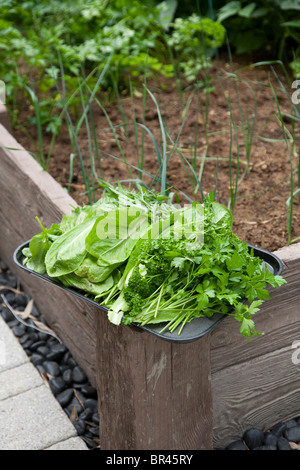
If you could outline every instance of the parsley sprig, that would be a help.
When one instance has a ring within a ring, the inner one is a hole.
[[[178,240],[174,237],[167,240],[161,238],[148,241],[141,241],[132,254],[129,261],[131,268],[130,273],[126,272],[116,300],[109,303],[111,319],[116,322],[123,320],[127,324],[135,323],[141,325],[162,324],[162,331],[168,329],[172,332],[180,325],[179,335],[187,322],[200,317],[210,317],[216,313],[231,315],[239,322],[241,335],[248,338],[262,334],[256,330],[253,315],[259,311],[259,306],[270,297],[268,286],[277,287],[287,282],[281,276],[272,274],[264,265],[263,261],[249,250],[248,244],[240,240],[232,231],[231,226],[232,220],[226,209],[222,209],[223,214],[221,218],[216,217],[216,207],[211,196],[205,200],[204,245],[195,251],[188,248],[188,240],[184,239]]]
[[[232,231],[232,214],[227,208],[215,202],[210,192],[199,209],[201,224],[195,224],[191,216],[194,209],[198,211],[200,205],[178,209],[169,202],[164,194],[157,195],[141,187],[137,193],[120,186],[115,187],[107,183],[103,183],[105,191],[101,199],[91,206],[76,207],[70,215],[63,215],[60,225],[54,225],[48,230],[42,226],[42,232],[34,236],[29,245],[23,252],[27,266],[40,274],[47,273],[49,277],[55,278],[63,284],[83,291],[101,304],[108,307],[108,319],[117,326],[122,320],[125,324],[150,325],[161,325],[162,331],[167,329],[173,332],[179,327],[179,335],[187,323],[196,318],[211,317],[216,313],[232,316],[240,325],[241,336],[248,338],[262,334],[255,329],[254,317],[262,303],[270,297],[268,288],[281,286],[286,282],[282,276],[275,275],[268,270],[261,258],[255,256],[246,243],[240,240]],[[188,222],[179,238],[178,215],[184,215]],[[139,229],[143,235],[152,235],[135,238],[127,235],[130,226],[129,234]],[[161,236],[168,230],[168,237]]]

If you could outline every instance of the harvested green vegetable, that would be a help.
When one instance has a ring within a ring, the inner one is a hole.
[[[269,298],[268,286],[278,287],[287,282],[280,276],[274,275],[264,268],[263,261],[249,252],[248,245],[232,233],[232,214],[227,208],[215,202],[211,192],[202,204],[194,203],[188,206],[176,207],[163,195],[157,195],[140,187],[138,192],[130,191],[119,185],[115,186],[102,182],[105,192],[95,205],[75,208],[71,214],[62,216],[61,225],[54,225],[48,230],[42,227],[42,232],[33,237],[28,248],[24,249],[25,264],[34,271],[58,279],[66,286],[81,290],[108,309],[108,319],[115,324],[125,323],[141,325],[162,324],[162,330],[168,329],[172,332],[180,325],[179,334],[186,323],[198,317],[210,317],[216,313],[232,315],[240,324],[240,334],[247,338],[260,334],[255,327],[253,316],[265,300]]]
[[[85,241],[95,222],[95,217],[91,217],[60,236],[51,245],[45,255],[45,264],[48,275],[52,277],[56,277],[71,273],[79,267],[83,261],[86,255]]]

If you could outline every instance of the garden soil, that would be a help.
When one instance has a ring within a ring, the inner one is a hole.
[[[162,142],[159,113],[173,142],[178,138],[175,151],[171,140],[167,139],[167,151],[170,156],[167,167],[168,182],[181,196],[181,202],[187,202],[181,193],[201,202],[201,192],[205,195],[211,190],[216,191],[216,201],[227,206],[234,201],[234,233],[241,239],[255,246],[272,251],[288,244],[287,219],[287,202],[291,195],[291,173],[294,179],[294,191],[298,188],[297,169],[299,142],[299,135],[295,136],[295,148],[288,147],[284,139],[271,83],[275,90],[285,126],[291,133],[293,121],[286,115],[291,114],[290,100],[294,91],[279,66],[249,66],[246,59],[239,59],[230,65],[226,59],[219,58],[206,73],[212,88],[206,95],[202,86],[198,91],[189,84],[180,85],[171,80],[152,79],[147,81],[147,86],[157,101],[158,108],[149,92],[143,105],[143,86],[134,86],[133,100],[128,92],[123,92],[119,101],[111,102],[103,92],[97,96],[105,111],[95,101],[92,106],[100,160],[94,152],[96,170],[99,177],[112,182],[139,176],[130,165],[136,166],[143,159],[143,170],[152,175],[157,175],[158,167],[157,155],[150,131],[161,150]],[[79,161],[75,158],[73,172],[70,176],[70,155],[73,151],[65,122],[62,131],[55,141],[48,171],[64,188],[68,188],[72,197],[80,204],[88,202]],[[81,152],[89,169],[90,153],[88,136],[84,121],[78,136]],[[13,131],[16,138],[27,150],[35,152],[36,135],[30,130],[32,138],[28,138],[19,127]],[[294,196],[291,240],[300,236],[300,204]],[[24,124],[27,114],[33,112],[29,104],[18,112]],[[201,183],[201,191],[197,187],[190,168],[196,162],[196,173]],[[44,147],[47,154],[51,136],[44,134]],[[82,113],[80,105],[72,118],[74,125]],[[144,172],[143,179],[146,184],[151,184],[152,178]],[[134,120],[145,125],[148,131],[139,124],[135,133]],[[279,77],[288,94],[280,91]],[[117,140],[110,127],[108,117],[113,125]],[[95,194],[96,199],[102,194],[98,190]]]

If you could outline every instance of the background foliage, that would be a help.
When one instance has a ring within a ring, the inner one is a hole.
[[[33,126],[37,150],[35,156],[47,170],[54,140],[61,130],[62,118],[66,121],[73,151],[70,156],[70,183],[72,179],[74,158],[78,156],[86,188],[90,192],[90,182],[85,169],[85,159],[76,139],[78,131],[83,124],[87,126],[93,188],[95,155],[99,158],[92,117],[88,120],[92,100],[107,114],[98,98],[98,91],[104,90],[106,99],[116,99],[120,104],[122,91],[133,97],[133,85],[151,76],[173,79],[179,90],[196,92],[199,99],[199,88],[205,97],[205,108],[203,112],[206,143],[199,172],[196,172],[197,153],[195,148],[193,161],[187,165],[197,189],[201,189],[201,178],[208,147],[206,126],[209,104],[209,95],[213,85],[209,70],[213,58],[219,54],[244,54],[249,64],[280,62],[294,79],[300,76],[300,0],[184,0],[144,0],[0,0],[1,9],[0,24],[0,79],[6,84],[6,97],[12,125],[21,127],[30,139],[28,123]],[[241,118],[248,172],[256,111],[255,107],[254,117],[247,111],[246,120],[241,112]],[[290,152],[291,170],[291,194],[288,202],[289,220],[292,220],[293,198],[296,193],[300,199],[300,148],[297,165],[298,189],[294,184],[295,173],[292,167],[292,155]],[[239,182],[234,183],[230,175],[230,204],[233,209]],[[299,110],[292,102],[292,128],[300,123]],[[45,132],[51,134],[50,148],[45,156],[44,139]],[[23,108],[28,110],[28,122],[24,124],[24,116],[19,120],[19,111]],[[165,178],[167,163],[166,152],[162,152],[165,156],[162,173]],[[80,117],[74,129],[70,114]],[[231,138],[238,128],[232,120]],[[164,144],[168,140],[160,120]],[[138,166],[142,173],[143,163],[143,152]],[[287,143],[289,139],[283,124],[282,128]],[[199,123],[195,122],[195,132],[197,136]],[[123,159],[122,149],[117,141],[119,152]],[[283,91],[290,99],[290,89]],[[173,148],[178,152],[175,143],[171,141]],[[296,150],[293,139],[293,155]],[[289,221],[289,237],[291,232],[291,225]],[[279,121],[284,123],[279,112]],[[232,73],[231,79],[238,80]],[[162,87],[165,80],[159,80]],[[116,131],[111,128],[116,139]]]
[[[216,51],[229,46],[235,54],[256,53],[265,54],[264,58],[286,60],[296,77],[300,71],[299,49],[300,45],[300,19],[296,19],[300,11],[300,0],[258,0],[251,2],[243,0],[233,1],[209,0],[205,1],[149,0],[143,2],[136,0],[49,0],[2,0],[0,23],[0,77],[5,83],[13,125],[18,121],[16,102],[26,97],[39,99],[39,119],[47,132],[58,133],[61,124],[58,111],[61,107],[60,96],[54,85],[60,70],[59,57],[64,71],[64,80],[68,89],[73,90],[78,86],[78,76],[85,76],[96,68],[101,71],[109,57],[110,62],[108,71],[105,75],[102,85],[112,94],[126,86],[127,77],[134,79],[146,74],[160,74],[165,77],[182,77],[191,82],[199,79],[203,70],[208,68]],[[36,116],[30,118],[32,123],[36,125]]]
[[[88,74],[96,67],[101,71],[109,58],[109,69],[104,78],[103,85],[109,91],[120,90],[128,76],[135,77],[149,73],[172,77],[178,67],[191,80],[195,79],[202,69],[208,67],[215,48],[221,46],[224,41],[225,30],[222,25],[207,18],[202,19],[195,12],[184,18],[175,17],[177,1],[159,3],[152,1],[145,2],[122,0],[64,0],[36,1],[3,0],[0,24],[0,77],[6,84],[7,95],[13,115],[13,122],[17,120],[15,103],[28,93],[28,86],[38,98],[41,109],[40,116],[47,130],[54,133],[58,131],[60,123],[53,109],[61,106],[59,96],[54,86],[60,69],[59,58],[62,62],[65,83],[71,90],[77,87],[77,77]]]

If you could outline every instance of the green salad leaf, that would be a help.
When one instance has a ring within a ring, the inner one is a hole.
[[[61,233],[60,227],[56,224],[52,224],[51,228],[48,230],[43,226],[38,217],[36,219],[41,227],[43,232],[37,234],[30,239],[29,247],[25,249],[24,253],[23,253],[26,257],[25,262],[28,268],[38,273],[43,275],[46,271],[45,261],[45,257],[49,249],[53,242]]]
[[[85,221],[64,233],[53,242],[49,248],[45,256],[45,264],[48,275],[52,277],[56,277],[71,273],[72,272],[77,269],[84,259],[86,254],[85,241],[86,237],[92,228],[95,222],[95,217],[89,217]]]
[[[233,218],[230,210],[215,201],[211,191],[202,204],[196,202],[179,207],[173,205],[166,195],[158,195],[137,185],[137,191],[103,182],[104,193],[96,203],[90,206],[77,207],[68,215],[62,215],[61,225],[54,225],[48,230],[42,226],[42,232],[33,237],[28,248],[24,249],[25,263],[30,269],[57,279],[64,285],[81,291],[108,308],[108,320],[117,325],[121,323],[141,325],[161,324],[163,332],[166,328],[172,332],[179,328],[179,335],[187,323],[196,318],[211,317],[216,313],[233,316],[240,325],[241,336],[248,338],[262,334],[256,330],[253,317],[259,310],[260,305],[270,297],[268,286],[278,287],[287,282],[281,277],[270,272],[259,257],[254,256],[247,243],[240,240],[232,231]]]

